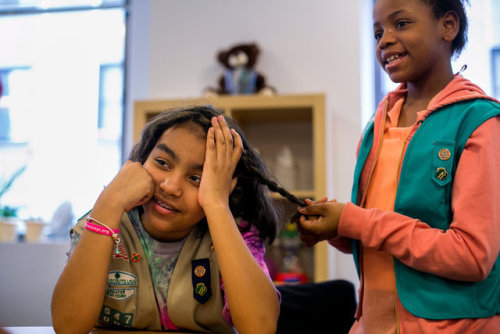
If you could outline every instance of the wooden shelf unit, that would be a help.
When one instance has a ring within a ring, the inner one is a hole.
[[[288,189],[298,197],[318,199],[326,195],[325,123],[325,98],[323,94],[310,94],[308,95],[285,95],[271,96],[249,95],[221,96],[206,98],[192,98],[136,101],[134,105],[134,143],[138,140],[141,130],[149,119],[163,111],[173,107],[209,104],[235,119],[241,126],[250,143],[258,150],[272,171],[275,157],[279,149],[284,145],[289,145],[298,164],[299,177],[297,183],[297,189]],[[328,280],[327,244],[323,241],[314,247],[312,276],[315,282]]]

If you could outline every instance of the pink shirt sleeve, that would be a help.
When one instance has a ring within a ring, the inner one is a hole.
[[[445,231],[431,227],[424,222],[393,212],[383,211],[376,209],[364,209],[348,202],[339,222],[339,235],[360,240],[365,247],[386,251],[405,264],[415,269],[442,277],[466,281],[480,281],[487,277],[495,262],[500,250],[500,186],[500,147],[497,142],[500,137],[500,115],[483,123],[471,136],[467,142],[457,167],[452,193],[452,207],[454,217],[449,229]]]
[[[242,233],[242,236],[248,248],[259,265],[268,278],[271,280],[268,268],[264,260],[265,250],[264,242],[262,240],[256,227],[252,226],[249,231]],[[224,299],[223,315],[225,319],[228,323],[232,325],[232,321],[228,304],[224,288],[223,281],[221,277],[221,289],[223,293]],[[279,291],[275,288],[277,294],[279,299],[281,299]]]

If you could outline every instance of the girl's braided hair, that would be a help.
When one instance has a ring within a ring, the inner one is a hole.
[[[305,202],[292,194],[278,184],[272,177],[262,158],[249,143],[239,125],[232,118],[224,116],[229,127],[234,129],[240,134],[244,150],[235,170],[234,176],[238,178],[236,186],[229,198],[230,209],[235,217],[241,218],[250,223],[245,227],[239,227],[247,230],[254,224],[257,228],[262,238],[272,243],[281,227],[279,222],[282,214],[281,210],[269,196],[269,191],[276,192],[297,205],[304,206]],[[224,114],[211,106],[197,106],[173,108],[161,113],[150,120],[143,129],[139,140],[130,153],[129,160],[144,163],[159,139],[166,130],[189,122],[199,125],[206,134],[211,125],[211,119],[216,116]]]

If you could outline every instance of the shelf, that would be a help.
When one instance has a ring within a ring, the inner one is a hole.
[[[280,149],[285,145],[289,146],[297,164],[298,175],[295,189],[287,189],[299,198],[319,199],[326,196],[325,138],[325,119],[324,110],[325,98],[323,94],[305,94],[303,95],[288,95],[268,96],[252,95],[220,96],[208,98],[192,98],[136,101],[134,107],[134,141],[138,140],[141,131],[147,121],[161,112],[173,107],[177,107],[209,104],[235,119],[241,127],[249,141],[261,155],[272,172],[274,168],[274,161]],[[327,249],[326,243],[322,242],[311,249],[301,249],[307,259],[307,272],[312,276],[314,281],[323,281],[328,279]],[[287,202],[280,195],[272,194],[272,198],[281,202]],[[296,206],[288,202],[287,210],[295,210]]]
[[[309,190],[289,190],[290,192],[298,198],[305,199],[311,199],[315,198],[315,191],[311,189]],[[270,196],[275,199],[282,199],[284,198],[280,195],[275,193],[271,193]]]

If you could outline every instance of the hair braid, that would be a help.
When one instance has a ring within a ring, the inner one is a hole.
[[[248,162],[251,160],[247,158],[247,155],[243,154],[242,158],[247,166],[250,173],[249,177],[255,177],[259,183],[267,186],[269,190],[279,193],[282,196],[286,198],[290,201],[298,205],[302,206],[306,205],[304,200],[298,198],[282,187],[276,182],[267,177],[258,169],[254,165]]]
[[[243,163],[247,166],[248,175],[240,175],[243,177],[256,179],[257,182],[266,186],[270,191],[278,193],[282,196],[287,199],[291,202],[296,204],[300,206],[307,206],[304,200],[298,198],[294,195],[281,186],[275,181],[271,179],[260,170],[252,163],[253,159],[246,154],[243,154],[241,158]],[[288,219],[293,222],[297,220],[301,215],[297,212],[296,212]]]

